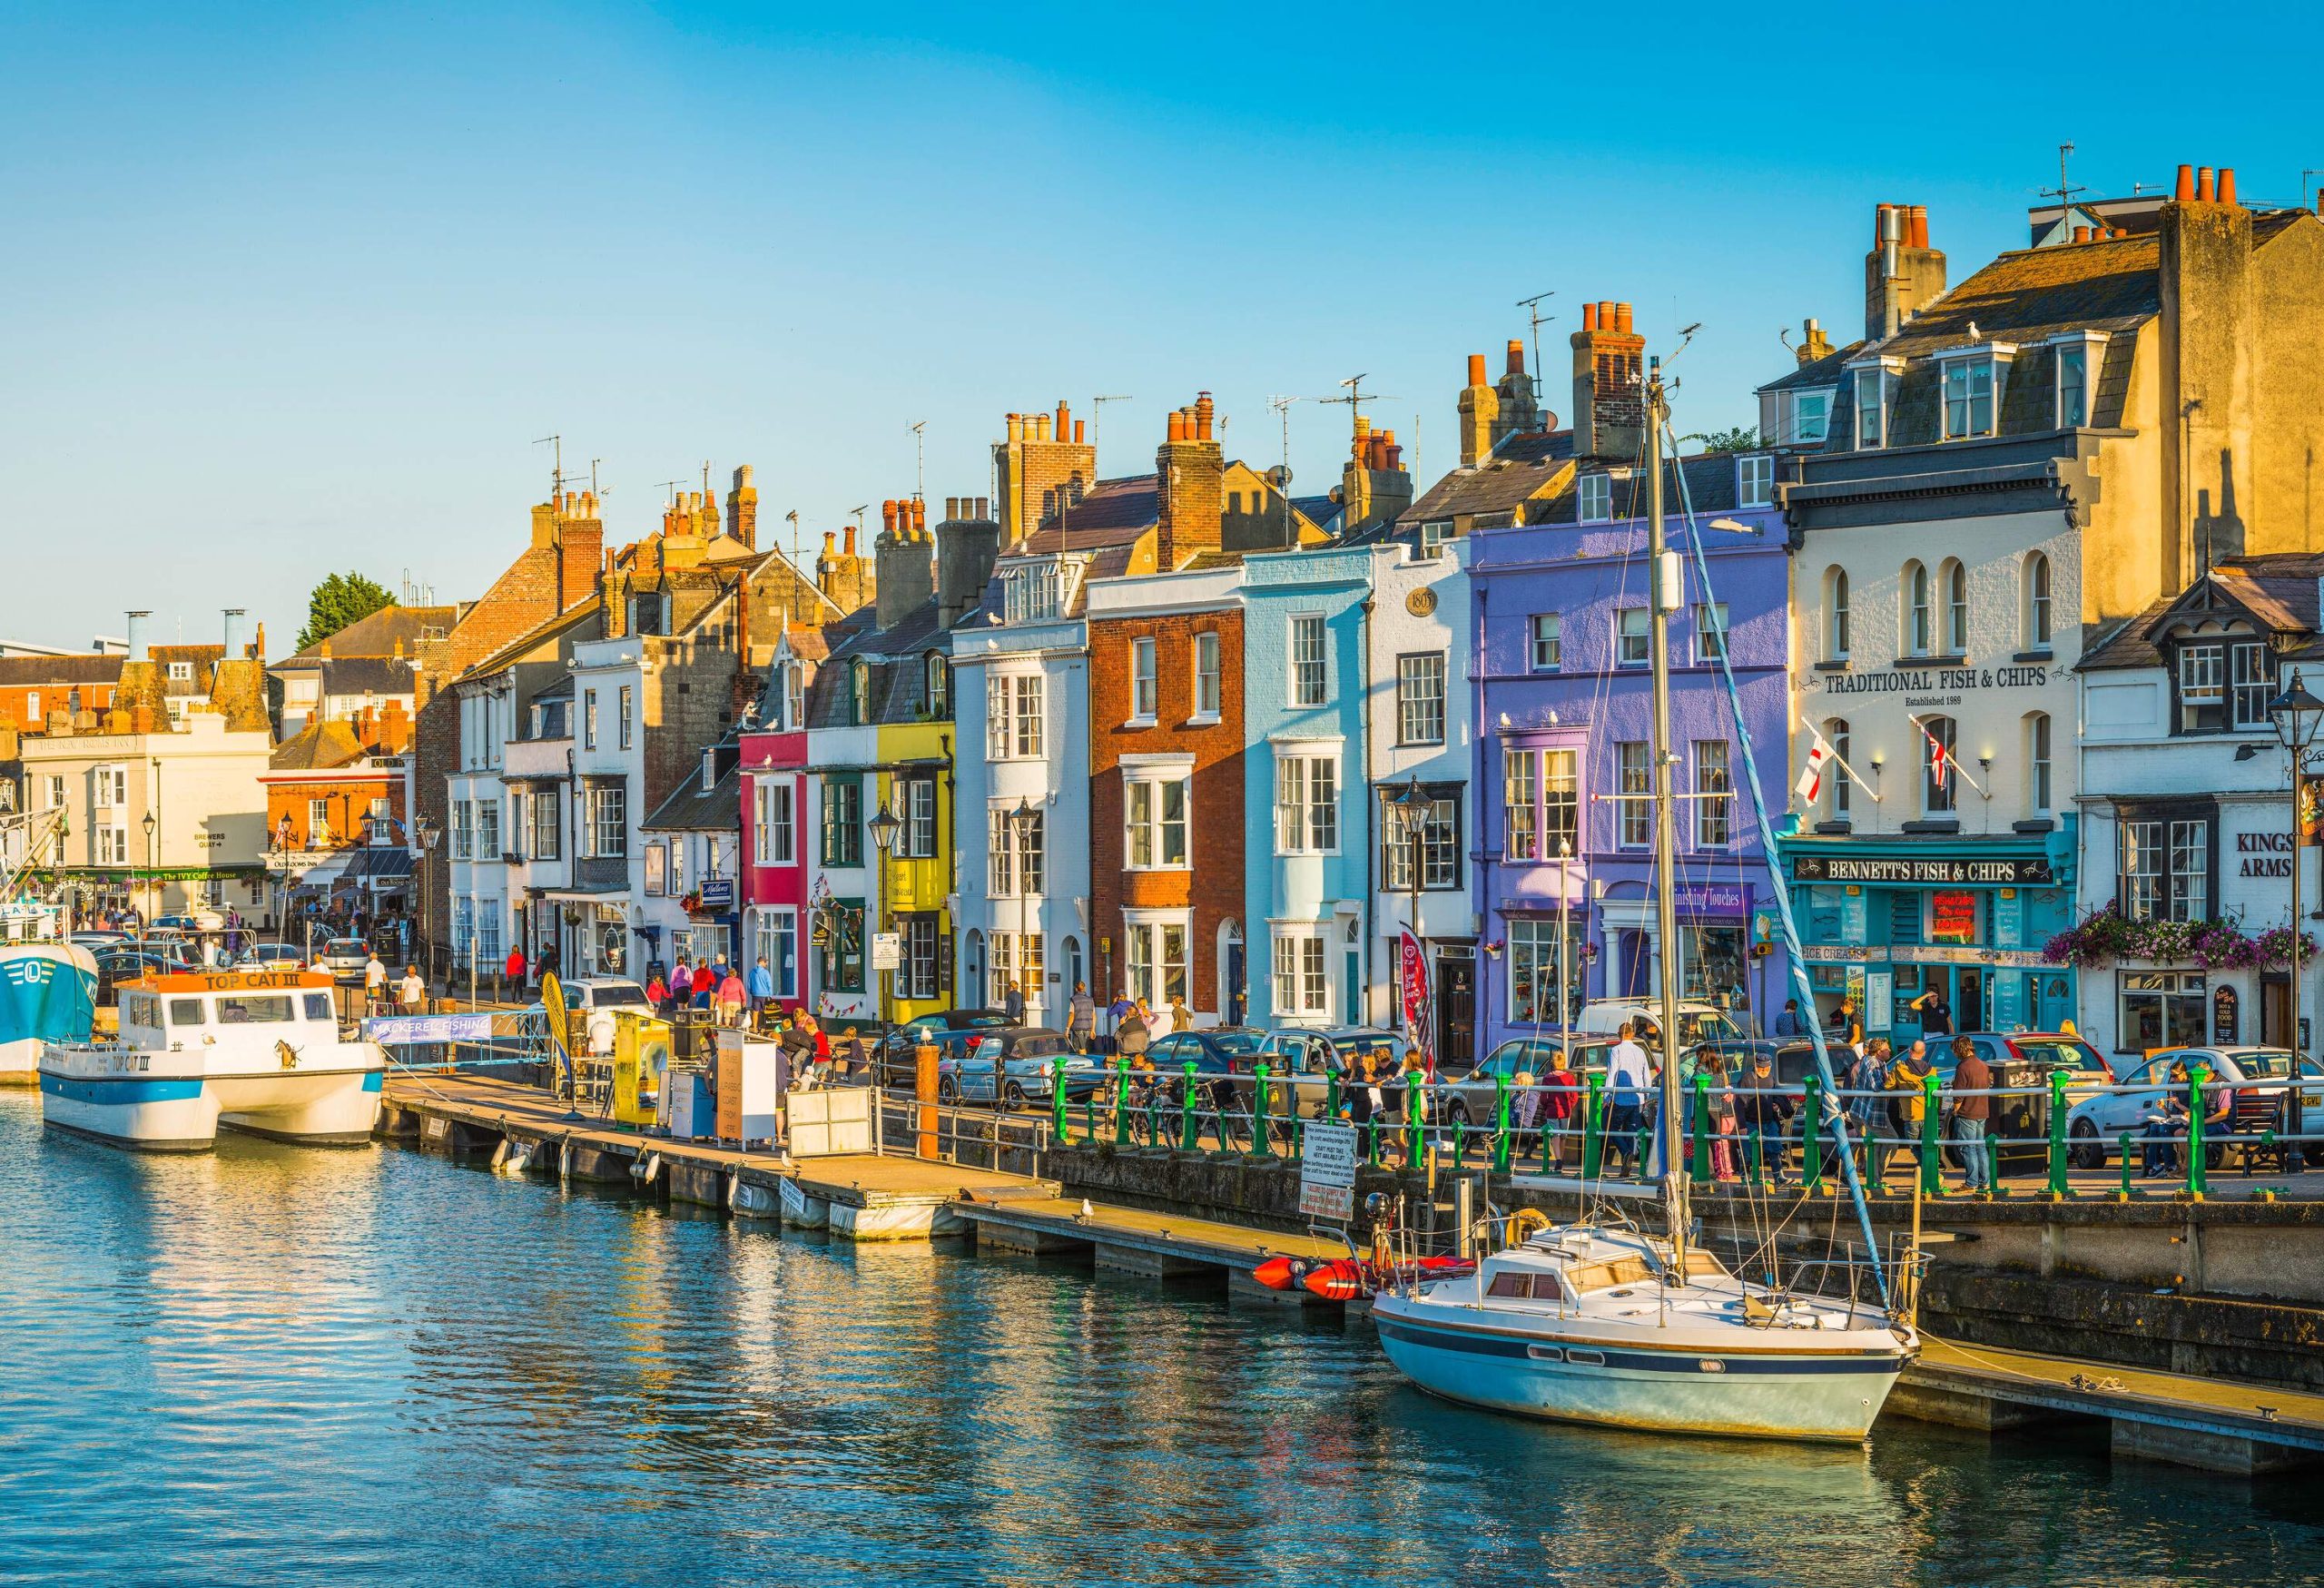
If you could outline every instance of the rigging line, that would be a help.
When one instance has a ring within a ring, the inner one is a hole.
[[[1718,670],[1734,719],[1746,784],[1762,837],[1763,854],[1770,874],[1771,890],[1796,990],[1804,1010],[1813,1011],[1815,1005],[1790,898],[1780,873],[1775,830],[1768,819],[1756,755],[1746,725],[1732,666],[1731,644],[1721,646]],[[1837,1110],[1833,1128],[1843,1172],[1868,1249],[1877,1247],[1861,1185],[1848,1145],[1845,1109]],[[1679,503],[1700,586],[1708,597],[1710,591],[1708,561],[1684,470],[1678,470]],[[1817,1067],[1827,1098],[1835,1099],[1838,1089],[1820,1020],[1811,1017],[1807,1022]],[[1876,1249],[1869,1256],[1884,1307],[1891,1304],[1887,1276]],[[1821,1129],[1823,1121],[1815,1119],[1805,1128]]]

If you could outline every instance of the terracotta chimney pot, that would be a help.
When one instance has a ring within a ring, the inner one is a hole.
[[[1615,305],[1616,330],[1619,333],[1626,335],[1633,334],[1632,305],[1627,302],[1620,302]]]
[[[2197,167],[2195,197],[2197,202],[2211,202],[2215,201],[2214,171],[2210,167]]]
[[[1485,356],[1482,354],[1471,354],[1468,360],[1468,386],[1472,388],[1486,385],[1485,370],[1486,364]],[[2319,190],[2319,198],[2324,198],[2324,190]]]
[[[2220,168],[2217,182],[2217,201],[2223,205],[2233,205],[2237,204],[2235,176],[2234,168]]]
[[[1521,339],[1511,339],[1507,344],[1507,356],[1506,373],[1521,375],[1525,372],[1524,346]]]
[[[1582,330],[1594,332],[1598,328],[1597,305],[1593,302],[1582,305]],[[1483,361],[1482,354],[1472,357],[1472,384],[1482,384],[1482,376]]]

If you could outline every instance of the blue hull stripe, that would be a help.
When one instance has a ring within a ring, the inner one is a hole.
[[[1699,1376],[1704,1360],[1716,1360],[1727,1375],[1789,1376],[1807,1375],[1853,1374],[1891,1376],[1898,1370],[1898,1358],[1886,1354],[1842,1357],[1726,1356],[1712,1351],[1643,1352],[1577,1343],[1562,1348],[1599,1352],[1604,1358],[1604,1367]],[[1375,1328],[1384,1337],[1425,1347],[1513,1359],[1528,1359],[1531,1344],[1560,1344],[1550,1341],[1532,1342],[1504,1336],[1485,1336],[1420,1327],[1374,1315]]]
[[[92,1105],[121,1106],[190,1100],[201,1096],[203,1083],[200,1078],[180,1079],[155,1079],[141,1077],[101,1078],[66,1078],[43,1072],[40,1080],[42,1092]]]

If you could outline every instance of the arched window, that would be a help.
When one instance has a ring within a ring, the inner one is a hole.
[[[1063,940],[1064,985],[1068,999],[1086,982],[1086,972],[1083,963],[1081,944],[1078,936],[1068,935]]]
[[[2036,817],[2049,814],[2053,809],[2052,719],[2045,712],[2028,713],[2024,720],[2024,748],[2028,814]]]
[[[940,653],[930,652],[924,657],[924,678],[923,701],[929,715],[933,717],[941,717],[949,715],[949,666]]]
[[[1837,821],[1849,819],[1851,788],[1848,774],[1837,765],[1825,768],[1824,778],[1828,792],[1831,818]],[[1837,760],[1844,763],[1850,761],[1850,725],[1846,720],[1835,718],[1826,722],[1823,730],[1826,743]]]
[[[1955,720],[1945,716],[1932,716],[1919,719],[1921,738],[1918,749],[1922,771],[1923,813],[1935,815],[1954,812],[1958,774],[1954,763],[1955,730]]]
[[[1967,650],[1968,608],[1967,587],[1965,566],[1956,561],[1950,561],[1944,567],[1945,614],[1945,653],[1955,656],[1965,655]]]
[[[1916,656],[1929,655],[1933,638],[1933,620],[1929,574],[1924,565],[1915,561],[1905,565],[1901,583],[1905,607],[1904,636],[1906,654]]]
[[[1825,653],[1827,661],[1842,662],[1848,660],[1851,646],[1850,636],[1849,582],[1846,569],[1836,566],[1827,571],[1825,582],[1826,635]]]
[[[852,714],[853,725],[866,725],[872,723],[872,698],[870,668],[867,663],[860,660],[852,664],[851,678]]]
[[[2024,578],[2025,601],[2024,636],[2026,649],[2048,648],[2052,641],[2052,572],[2050,561],[2046,555],[2037,551],[2029,555],[2024,565]]]

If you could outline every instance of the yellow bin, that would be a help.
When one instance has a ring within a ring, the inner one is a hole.
[[[613,1117],[619,1123],[646,1127],[655,1123],[659,1093],[670,1064],[671,1030],[667,1021],[627,1010],[616,1010],[613,1075]]]

